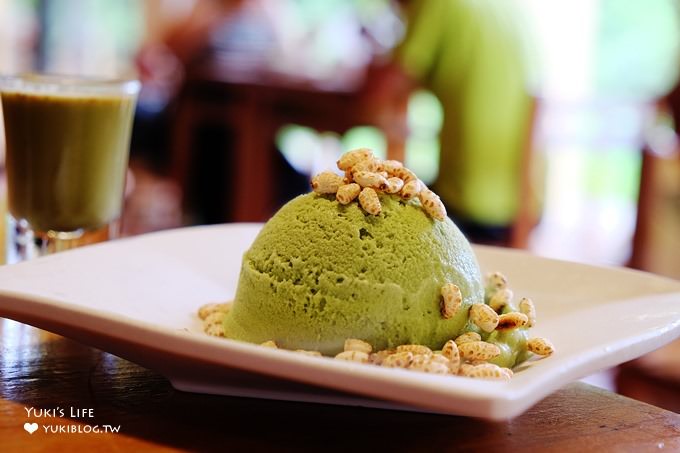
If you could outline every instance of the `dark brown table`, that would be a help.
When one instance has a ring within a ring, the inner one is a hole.
[[[98,451],[229,451],[337,451],[369,450],[382,451],[445,450],[468,451],[544,451],[567,452],[605,451],[629,452],[652,451],[680,451],[680,415],[581,383],[573,383],[545,399],[522,416],[503,422],[491,422],[469,418],[371,409],[192,394],[175,391],[164,377],[115,356],[38,329],[12,321],[0,319],[0,451]],[[102,430],[120,427],[117,433],[85,433],[96,425]],[[33,435],[24,430],[24,422],[40,424]],[[49,410],[41,417],[26,414],[32,408]],[[45,425],[50,430],[74,430],[82,432],[45,432]]]

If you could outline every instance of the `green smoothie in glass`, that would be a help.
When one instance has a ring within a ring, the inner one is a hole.
[[[55,237],[72,232],[77,236],[104,228],[120,219],[132,121],[139,84],[135,81],[109,81],[57,76],[28,75],[22,77],[0,79],[0,92],[5,128],[9,212],[15,221],[28,226],[34,235],[49,234]]]

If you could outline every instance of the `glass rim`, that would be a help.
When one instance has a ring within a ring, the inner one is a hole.
[[[43,94],[66,95],[72,94],[77,95],[137,95],[141,87],[141,83],[133,78],[110,78],[52,73],[28,72],[14,75],[0,75],[0,92]]]

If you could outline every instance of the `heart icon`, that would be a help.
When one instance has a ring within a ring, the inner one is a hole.
[[[37,423],[33,422],[35,423],[26,423],[24,424],[24,428],[29,434],[33,434],[38,428],[39,427]]]

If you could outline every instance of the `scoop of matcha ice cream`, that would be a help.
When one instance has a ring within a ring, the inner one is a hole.
[[[448,340],[469,329],[468,314],[470,304],[484,302],[484,289],[478,264],[468,241],[449,219],[438,221],[427,216],[417,201],[404,201],[394,196],[381,196],[382,214],[375,216],[368,214],[355,203],[341,205],[333,198],[312,193],[293,199],[267,222],[244,257],[234,305],[224,321],[225,335],[229,338],[258,343],[273,339],[282,348],[316,350],[328,355],[342,351],[345,338],[358,338],[367,341],[377,350],[408,343],[422,344],[438,350]],[[446,282],[458,285],[463,296],[462,306],[451,319],[444,319],[440,313],[440,289]]]

